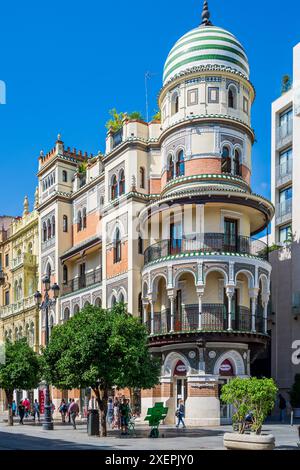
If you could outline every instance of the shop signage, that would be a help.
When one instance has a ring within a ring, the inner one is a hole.
[[[45,397],[44,390],[40,389],[39,388],[38,395],[38,399],[40,407],[40,413],[42,414],[44,413],[44,409]]]
[[[219,372],[220,375],[223,376],[233,376],[234,374],[233,368],[232,365],[228,359],[227,359],[225,360],[224,360],[220,367]]]
[[[179,360],[176,365],[174,371],[174,375],[185,376],[186,374],[186,367],[184,363],[180,360]]]
[[[202,384],[192,385],[191,388],[195,389],[210,388],[215,388],[215,384],[210,384],[206,383],[208,384]]]

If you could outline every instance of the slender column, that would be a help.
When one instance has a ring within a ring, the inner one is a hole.
[[[226,293],[228,300],[228,331],[232,331],[232,300],[234,293],[234,287],[227,287],[226,289]]]
[[[202,328],[202,298],[204,294],[204,289],[202,286],[201,288],[197,288],[198,303],[199,307],[198,312],[198,330],[201,330]]]
[[[175,293],[173,289],[168,291],[168,296],[170,303],[170,332],[174,332],[174,313],[175,297]]]
[[[143,303],[143,321],[145,325],[147,323],[147,319],[148,303],[144,302]]]
[[[268,313],[268,309],[269,297],[265,299],[264,306],[263,316],[264,322],[264,333],[267,334],[267,327]]]
[[[150,332],[152,336],[154,333],[154,301],[152,300],[150,300],[151,316],[151,328]]]

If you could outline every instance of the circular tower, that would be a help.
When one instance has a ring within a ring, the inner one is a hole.
[[[255,91],[249,79],[249,65],[245,49],[232,33],[212,24],[207,4],[205,0],[201,25],[187,33],[175,43],[168,56],[164,67],[162,88],[159,95],[159,104],[161,111],[161,193],[140,214],[141,224],[149,233],[142,275],[142,295],[144,320],[149,330],[149,341],[152,354],[160,356],[162,363],[160,383],[155,389],[145,392],[142,401],[144,409],[161,399],[169,408],[168,421],[174,423],[175,410],[180,399],[185,401],[187,425],[215,425],[230,420],[231,409],[221,404],[219,398],[222,385],[235,376],[250,376],[252,361],[265,349],[268,342],[267,315],[270,290],[270,277],[271,267],[267,259],[267,245],[253,237],[267,227],[275,210],[269,201],[251,191],[251,156],[254,134],[251,124],[251,109],[255,96]]]

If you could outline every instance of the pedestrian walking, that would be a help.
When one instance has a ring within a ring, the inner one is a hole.
[[[179,427],[181,423],[184,429],[186,427],[184,422],[185,412],[185,408],[183,400],[179,400],[179,402],[178,407],[176,412],[176,416],[178,419],[177,423],[176,428],[180,428]]]
[[[12,405],[12,416],[15,417],[16,415],[17,408],[15,400],[13,400]]]
[[[51,401],[50,400],[50,405],[51,409],[50,407],[51,411],[52,418],[53,420],[53,415],[56,408],[55,407],[54,403]]]
[[[37,399],[34,400],[33,409],[33,418],[35,422],[36,416],[38,420],[39,423],[40,421],[40,406],[37,400]]]
[[[118,398],[116,398],[113,405],[113,423],[112,428],[115,429],[115,428],[120,429],[120,415],[119,411],[120,403]]]
[[[283,394],[279,394],[279,404],[280,416],[280,420],[283,424],[285,422],[286,412],[287,404],[285,398],[281,395]]]
[[[73,425],[73,429],[76,429],[76,418],[79,414],[79,406],[77,401],[76,403],[74,399],[72,399],[72,403],[71,403],[68,411],[70,415],[72,424]]]
[[[109,398],[108,402],[107,415],[107,420],[110,427],[112,427],[113,420],[114,416],[114,407],[112,398]]]
[[[65,419],[68,409],[68,407],[64,399],[62,399],[62,400],[59,407],[59,411],[61,414],[62,423],[65,423]]]
[[[23,421],[25,413],[25,407],[23,403],[23,402],[22,400],[19,404],[18,408],[19,416],[20,419],[19,424],[24,424]]]
[[[119,407],[120,416],[121,422],[121,435],[127,435],[128,433],[128,426],[130,411],[128,400],[125,397]]]
[[[28,398],[26,398],[23,400],[23,404],[25,408],[25,417],[27,418],[29,416],[30,412],[30,402]]]
[[[68,403],[67,406],[68,422],[69,423],[71,423],[71,417],[69,411],[70,406],[72,402],[72,399],[70,398]]]

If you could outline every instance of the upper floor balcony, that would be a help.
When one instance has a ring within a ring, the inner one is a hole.
[[[25,267],[32,268],[36,266],[36,261],[37,263],[36,257],[37,256],[30,253],[24,253],[17,256],[17,257],[12,260],[12,270],[18,269],[19,268],[23,266]]]
[[[4,318],[21,312],[36,307],[34,295],[25,298],[15,302],[15,303],[6,306],[0,307],[0,318]]]
[[[289,120],[278,126],[276,136],[276,148],[279,149],[291,144],[293,139],[293,120]]]
[[[145,250],[144,257],[144,261],[145,265],[152,262],[169,256],[173,256],[183,254],[201,253],[234,254],[244,254],[254,256],[262,259],[267,260],[268,256],[268,251],[267,246],[263,241],[243,236],[230,236],[223,233],[203,233],[203,234],[187,236],[187,235],[180,239],[175,239],[163,240],[150,246]]]
[[[89,287],[91,287],[102,282],[102,268],[97,268],[87,273],[74,278],[69,281],[64,283],[62,287],[62,295],[65,295],[73,293]]]
[[[276,166],[276,186],[278,187],[286,184],[290,182],[292,178],[293,166],[293,159],[290,159]]]
[[[277,204],[276,211],[276,225],[281,224],[286,222],[292,219],[292,198],[289,198]]]

